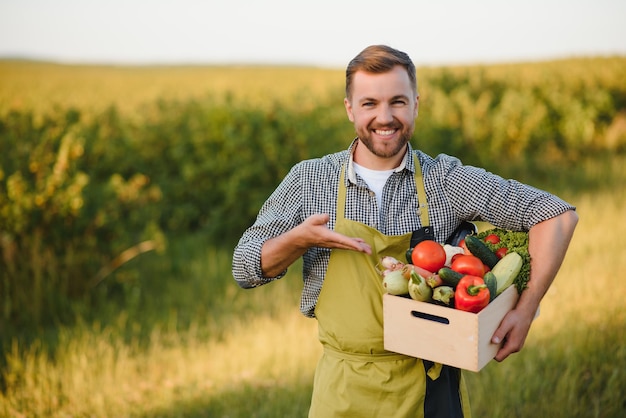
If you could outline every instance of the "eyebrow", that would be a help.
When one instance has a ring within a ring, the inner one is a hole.
[[[391,97],[390,101],[401,99],[409,101],[410,100],[408,96],[404,95],[398,95]],[[373,98],[369,97],[365,97],[361,99],[360,98],[359,103],[374,101],[372,102],[379,102],[380,100]]]

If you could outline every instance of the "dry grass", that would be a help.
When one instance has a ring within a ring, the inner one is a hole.
[[[14,346],[8,356],[9,370],[6,376],[9,389],[0,398],[0,416],[46,416],[55,417],[76,416],[117,417],[130,416],[157,416],[171,410],[173,405],[199,403],[247,387],[263,390],[270,387],[288,385],[309,379],[320,351],[315,336],[315,322],[304,318],[294,309],[285,309],[280,319],[261,317],[247,322],[239,321],[232,323],[224,337],[217,342],[197,337],[194,327],[183,333],[169,333],[153,332],[147,348],[141,348],[136,344],[123,342],[123,338],[113,329],[101,329],[97,326],[61,331],[59,344],[53,356],[48,356],[39,344],[29,347]]]

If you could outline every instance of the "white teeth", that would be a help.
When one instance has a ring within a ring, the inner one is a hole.
[[[385,136],[387,135],[391,135],[396,131],[394,130],[376,130],[375,132],[379,135]]]

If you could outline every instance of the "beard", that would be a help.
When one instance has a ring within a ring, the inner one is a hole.
[[[410,140],[413,134],[413,128],[400,125],[398,126],[379,128],[380,129],[400,129],[400,136],[394,140],[382,141],[373,139],[372,131],[368,128],[357,131],[358,138],[366,147],[370,152],[378,157],[385,158],[391,158],[404,150],[406,145]]]

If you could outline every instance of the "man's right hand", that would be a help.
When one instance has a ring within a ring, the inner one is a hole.
[[[371,255],[371,247],[363,239],[355,237],[349,237],[334,231],[328,228],[329,214],[317,214],[309,217],[300,225],[293,229],[302,228],[301,235],[305,240],[305,248],[316,247],[333,248],[353,250],[366,253]]]

